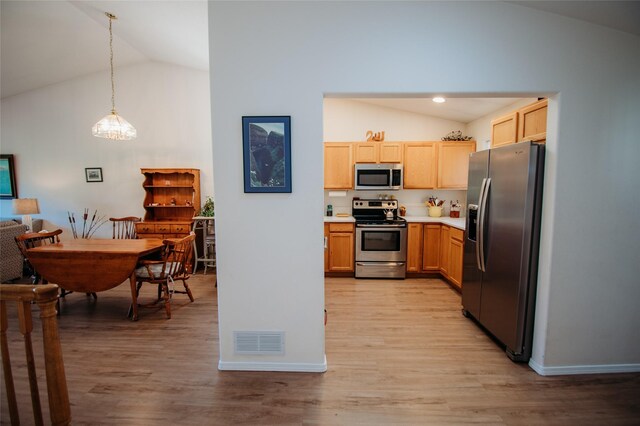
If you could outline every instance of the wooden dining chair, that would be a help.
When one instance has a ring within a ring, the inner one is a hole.
[[[36,247],[44,245],[57,243],[60,242],[59,235],[63,232],[60,228],[51,232],[29,233],[22,234],[14,238],[19,249],[26,260],[28,262],[27,250]],[[32,272],[32,284],[38,284],[40,281],[40,276],[29,263],[29,268]]]
[[[171,319],[171,307],[170,302],[173,294],[178,293],[187,294],[192,303],[194,298],[187,282],[190,277],[191,264],[193,255],[193,242],[195,239],[195,233],[191,231],[190,235],[180,239],[168,239],[163,241],[164,245],[162,255],[162,260],[142,260],[139,267],[135,270],[135,274],[137,283],[136,288],[136,293],[138,296],[143,283],[155,284],[157,287],[157,299],[152,303],[138,305],[141,307],[156,307],[158,303],[163,302],[167,317]],[[175,281],[181,281],[185,290],[177,290]]]
[[[28,263],[28,254],[27,250],[36,247],[49,244],[59,243],[60,241],[59,235],[63,232],[60,228],[51,232],[29,233],[23,234],[15,237],[16,244],[27,261]],[[30,268],[33,272],[32,279],[32,284],[47,284],[47,280],[41,277],[35,269],[31,265]],[[68,294],[73,293],[60,287],[60,297],[64,298]],[[93,293],[85,293],[96,299],[97,299],[97,295],[94,291]],[[59,313],[59,300],[57,306]]]
[[[113,232],[113,239],[136,239],[137,237],[135,223],[140,222],[141,218],[137,217],[129,216],[131,217],[113,218],[108,219],[112,222]]]
[[[39,308],[42,327],[44,361],[49,411],[49,417],[52,425],[68,425],[72,422],[69,399],[61,347],[57,323],[55,306],[58,299],[58,286],[53,284],[43,285],[32,285],[0,284],[0,338],[5,387],[11,425],[21,424],[10,357],[9,343],[7,335],[8,323],[7,302],[16,302],[17,306],[16,314],[19,330],[23,337],[26,355],[26,366],[34,420],[33,424],[44,425],[35,365],[35,357],[31,337],[33,329],[32,308],[32,303],[36,302]],[[23,363],[17,362],[17,368],[22,368]]]

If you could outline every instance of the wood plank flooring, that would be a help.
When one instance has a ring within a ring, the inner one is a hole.
[[[439,279],[410,279],[402,281],[359,280],[344,278],[326,279],[326,304],[328,312],[326,348],[329,370],[323,374],[302,373],[218,372],[217,298],[213,275],[197,275],[190,280],[196,301],[190,304],[185,294],[173,297],[172,320],[166,320],[163,310],[143,310],[136,324],[125,319],[130,297],[127,285],[100,294],[96,302],[82,294],[70,294],[63,303],[59,323],[74,425],[158,425],[299,424],[320,425],[380,424],[601,425],[640,425],[640,374],[624,374],[540,377],[526,365],[513,363],[476,325],[460,314],[460,296]],[[12,323],[11,344],[16,381],[25,371],[20,336]],[[28,390],[22,386],[19,391],[23,424],[30,424]],[[2,388],[1,424],[9,424],[6,397]],[[33,336],[37,352],[41,351],[40,331]],[[143,296],[152,297],[155,289],[146,286]],[[37,370],[43,380],[44,372],[41,360]]]

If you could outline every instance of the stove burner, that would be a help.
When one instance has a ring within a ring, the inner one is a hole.
[[[356,220],[356,225],[359,224],[387,226],[392,225],[398,226],[407,223],[404,219],[398,217],[398,200],[354,199],[352,202],[352,215]],[[386,219],[390,212],[392,219]]]
[[[360,219],[357,217],[355,217],[356,221],[356,224],[379,225],[383,226],[386,225],[401,225],[406,223],[406,220],[402,218],[392,220],[380,219],[370,219],[364,218]]]

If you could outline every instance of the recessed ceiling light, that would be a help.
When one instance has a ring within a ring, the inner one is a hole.
[[[438,103],[443,103],[445,102],[445,98],[443,97],[434,97],[432,100],[433,102]]]

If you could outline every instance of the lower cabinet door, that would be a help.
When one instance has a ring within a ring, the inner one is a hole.
[[[408,223],[407,242],[407,257],[406,272],[422,272],[422,255],[423,233],[423,225],[420,223]]]
[[[440,267],[440,224],[425,224],[423,231],[423,266],[422,264],[423,271],[434,271],[438,272]]]
[[[449,246],[450,234],[450,227],[446,225],[442,225],[441,229],[440,250],[440,270],[443,275],[448,276],[449,268],[449,262],[450,250]]]
[[[336,272],[342,271],[346,272],[350,272],[354,271],[354,234],[350,232],[348,233],[337,232],[329,234],[329,271]]]
[[[449,255],[450,257],[448,275],[452,283],[461,289],[462,283],[463,255],[463,242],[456,239],[450,239],[450,251]]]
[[[325,224],[324,227],[324,272],[328,272],[329,270],[329,224]]]

